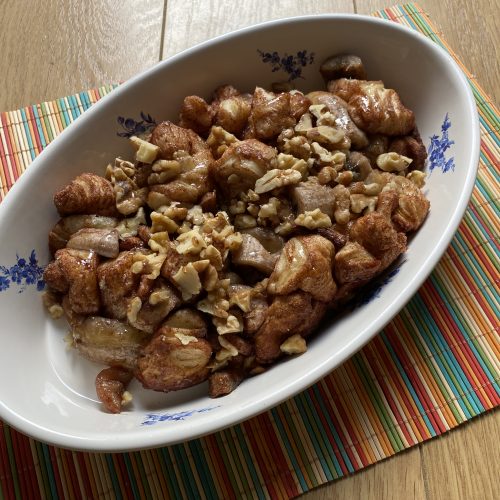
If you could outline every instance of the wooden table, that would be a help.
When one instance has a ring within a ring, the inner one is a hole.
[[[0,94],[0,111],[7,111],[38,102],[53,99],[107,83],[123,81],[159,61],[208,38],[262,21],[301,14],[344,12],[368,14],[389,5],[381,0],[248,0],[241,2],[222,0],[0,0],[0,17],[2,24],[0,35],[0,72],[2,83]],[[336,498],[389,499],[493,499],[500,460],[499,442],[500,412],[494,412],[462,426],[457,430],[348,477],[304,495],[307,500]],[[444,0],[440,2],[420,0],[420,4],[442,30],[446,39],[497,105],[500,95],[498,54],[497,48],[500,44],[497,23],[500,12],[499,0]]]

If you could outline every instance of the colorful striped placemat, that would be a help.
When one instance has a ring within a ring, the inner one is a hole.
[[[291,498],[314,487],[356,471],[414,445],[439,435],[500,404],[499,379],[500,375],[498,323],[499,229],[498,199],[500,146],[499,114],[489,99],[458,60],[469,79],[479,109],[481,125],[481,156],[477,181],[467,212],[447,252],[430,277],[402,312],[365,348],[327,377],[294,398],[266,413],[224,431],[179,445],[134,453],[106,454],[73,452],[46,445],[29,438],[0,422],[0,498]],[[0,200],[32,160],[57,134],[114,86],[110,85],[56,100],[0,114]],[[375,15],[415,28],[454,54],[426,16],[414,3],[380,11]]]

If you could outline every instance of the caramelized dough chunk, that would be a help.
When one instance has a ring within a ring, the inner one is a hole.
[[[246,127],[251,110],[251,98],[244,95],[239,95],[227,98],[219,102],[216,109],[215,124],[220,126],[228,132],[239,136]]]
[[[53,255],[57,250],[65,247],[71,235],[84,228],[107,229],[112,229],[116,227],[118,223],[118,218],[92,215],[74,215],[61,218],[49,233],[49,249]]]
[[[419,188],[411,181],[401,176],[394,176],[393,180],[386,188],[391,189],[395,184],[399,196],[398,201],[398,206],[392,216],[392,221],[398,230],[406,232],[414,231],[419,228],[425,219],[429,211],[430,203]]]
[[[207,326],[204,318],[202,314],[196,310],[188,308],[184,308],[176,311],[169,315],[167,319],[162,324],[162,330],[164,334],[171,337],[176,336],[179,338],[193,337],[198,338],[205,338],[207,335]]]
[[[102,301],[106,315],[112,318],[119,319],[125,319],[127,314],[127,309],[128,301],[138,287],[140,279],[140,274],[132,273],[131,269],[136,251],[132,250],[120,253],[118,257],[100,264],[97,269],[98,282]]]
[[[132,236],[119,240],[119,251],[127,251],[137,249],[142,249],[146,248],[146,245],[142,239],[137,236]]]
[[[309,293],[300,291],[282,296],[276,296],[269,308],[268,313],[264,322],[255,335],[255,352],[258,363],[271,363],[281,355],[280,345],[289,337],[296,334],[304,337],[312,333],[321,320],[326,310],[326,303],[315,301]]]
[[[147,333],[153,333],[170,312],[181,305],[181,300],[178,294],[174,288],[165,282],[162,278],[158,278],[155,282],[150,294],[146,299],[142,301],[142,306],[133,319],[129,313],[128,320],[133,326]]]
[[[144,349],[138,363],[138,368],[135,375],[145,388],[159,391],[168,392],[183,389],[200,383],[207,379],[209,374],[208,364],[212,354],[212,349],[209,342],[204,339],[196,339],[185,344],[175,336],[171,336],[161,328]]]
[[[300,91],[295,90],[289,92],[290,98],[290,114],[295,120],[299,120],[302,115],[308,111],[309,107],[312,103],[308,96],[306,96]]]
[[[240,91],[233,86],[229,84],[225,84],[218,87],[214,90],[213,96],[212,105],[218,103],[223,100],[236,96],[240,95]]]
[[[372,212],[356,220],[352,226],[350,232],[350,239],[359,243],[371,254],[381,261],[380,271],[386,268],[402,253],[406,250],[406,236],[402,233],[398,233],[394,228],[390,220],[377,212]]]
[[[376,161],[379,155],[383,154],[388,152],[389,139],[387,136],[377,134],[369,136],[369,143],[361,152],[369,159],[372,166],[376,167]]]
[[[114,366],[117,365],[132,369],[136,366],[139,353],[148,340],[149,336],[126,323],[113,319],[95,316],[90,316],[80,321],[74,321],[72,332],[73,339],[75,347],[81,355],[92,361]]]
[[[54,203],[60,215],[62,216],[74,214],[90,214],[108,216],[117,214],[114,191],[111,183],[103,177],[92,173],[83,173],[77,177],[69,184],[59,191],[54,196]]]
[[[267,140],[277,137],[283,129],[295,126],[296,120],[292,115],[290,103],[290,93],[287,92],[278,94],[273,93],[257,87],[253,95],[252,106],[250,121],[256,137],[260,139]]]
[[[111,413],[120,413],[122,408],[123,400],[123,395],[127,387],[133,376],[129,370],[117,366],[104,369],[97,376],[95,382],[97,396],[104,406],[107,411]]]
[[[388,146],[388,151],[393,151],[401,155],[411,158],[413,161],[410,165],[409,170],[423,170],[427,156],[427,151],[416,128],[411,136],[407,136],[395,138]]]
[[[81,250],[77,250],[65,248],[57,251],[55,257],[60,268],[69,285],[68,296],[71,309],[78,314],[95,314],[100,309],[100,298],[97,280],[97,275],[98,257],[96,253]]]
[[[218,187],[227,199],[231,199],[237,197],[240,193],[245,192],[255,187],[255,182],[269,170],[273,168],[277,160],[277,153],[273,148],[255,139],[248,139],[231,145],[226,150],[222,156],[213,164],[212,173]]]
[[[174,201],[185,203],[196,203],[212,188],[209,176],[209,169],[213,160],[209,146],[194,131],[177,126],[170,122],[163,122],[156,126],[152,133],[151,142],[160,148],[160,158],[168,160],[173,159],[176,152],[183,151],[192,157],[194,165],[192,169],[182,172],[171,181],[165,184],[153,185],[149,193],[158,193],[164,196],[166,203]]]
[[[268,292],[272,294],[285,295],[297,290],[308,292],[317,300],[328,302],[332,299],[336,291],[336,285],[332,276],[332,268],[335,251],[333,244],[328,240],[318,235],[309,235],[291,238],[286,244],[269,279]]]
[[[67,248],[72,248],[82,250],[92,251],[104,257],[113,258],[117,257],[119,252],[119,244],[118,231],[115,229],[82,228],[71,236],[67,244]]]
[[[203,162],[196,165],[192,170],[182,173],[175,179],[168,183],[151,186],[150,193],[159,193],[165,197],[165,204],[172,202],[179,202],[183,203],[196,204],[211,188],[208,172],[208,163]]]
[[[214,114],[212,107],[202,98],[198,96],[193,95],[185,97],[181,108],[179,126],[187,129],[191,129],[198,134],[203,136],[207,135],[212,125]]]
[[[382,81],[373,81],[353,80],[343,78],[328,83],[328,90],[341,98],[349,104],[349,114],[358,127],[365,131],[373,134],[398,135],[408,135],[415,126],[415,118],[413,112],[404,106],[395,90],[385,88]]]
[[[357,283],[366,282],[380,272],[381,268],[381,261],[372,255],[360,244],[356,242],[348,242],[343,248],[339,250],[335,256],[335,262],[334,267],[336,279],[341,286],[347,283]]]
[[[323,62],[320,67],[320,71],[326,82],[342,78],[346,78],[366,80],[366,72],[362,62],[361,58],[355,55],[347,54],[343,54],[330,57]]]
[[[66,293],[69,288],[69,284],[63,271],[58,261],[54,260],[49,263],[44,269],[43,278],[47,286],[54,291],[62,293]]]
[[[332,242],[334,246],[336,251],[340,250],[347,242],[347,236],[341,233],[332,227],[327,228],[320,228],[317,230],[318,234]]]
[[[209,150],[203,139],[193,131],[179,126],[169,121],[165,121],[157,125],[153,130],[150,140],[150,142],[160,148],[159,158],[169,160],[173,159],[173,155],[178,151],[184,151],[191,155]]]
[[[244,372],[239,366],[231,368],[220,370],[210,375],[209,380],[209,397],[214,398],[224,396],[234,391],[242,381],[244,377]]]
[[[360,149],[366,147],[368,144],[368,139],[365,133],[354,123],[349,114],[349,106],[343,99],[329,92],[323,91],[316,91],[308,94],[307,97],[311,100],[312,104],[323,104],[332,115],[336,126],[340,129],[344,130],[346,134],[351,141],[353,148]]]
[[[264,321],[267,315],[269,307],[267,301],[262,297],[256,296],[258,297],[252,297],[250,303],[250,310],[244,314],[244,332],[249,334],[253,334],[260,328]]]

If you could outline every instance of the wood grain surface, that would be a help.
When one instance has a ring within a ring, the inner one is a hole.
[[[246,0],[242,2],[229,0],[0,0],[0,72],[2,84],[0,90],[0,111],[7,111],[31,104],[52,99],[104,84],[122,81],[163,59],[214,36],[262,21],[303,14],[334,12],[353,12],[368,14],[391,4],[380,0]],[[359,499],[422,499],[428,500],[461,499],[485,500],[495,498],[500,461],[500,412],[493,412],[485,416],[477,418],[442,437],[435,439],[368,468],[354,475],[319,488],[303,496],[307,500],[340,498]],[[500,8],[499,0],[444,0],[440,1],[420,0],[420,4],[441,30],[446,39],[497,105],[500,99],[498,46],[500,42],[498,23]]]

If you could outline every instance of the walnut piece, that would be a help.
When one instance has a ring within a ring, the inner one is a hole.
[[[384,153],[378,156],[376,160],[377,166],[382,170],[388,172],[399,172],[405,170],[410,164],[413,160],[412,159],[399,154],[395,152],[391,152],[387,153]]]
[[[307,351],[306,341],[301,335],[295,334],[290,337],[283,342],[280,346],[280,350],[284,353],[290,355],[301,354]]]
[[[160,149],[159,147],[144,140],[136,136],[131,136],[129,140],[132,145],[136,150],[136,156],[135,154],[136,161],[149,164],[153,163],[158,155]]]
[[[303,213],[298,215],[294,222],[296,225],[305,227],[312,230],[319,228],[330,227],[332,224],[330,217],[322,212],[319,208],[312,211],[306,211]]]
[[[292,169],[287,169],[283,170],[277,169],[272,169],[256,181],[255,186],[255,192],[258,194],[262,194],[278,188],[298,183],[302,180],[302,176],[299,171]]]

